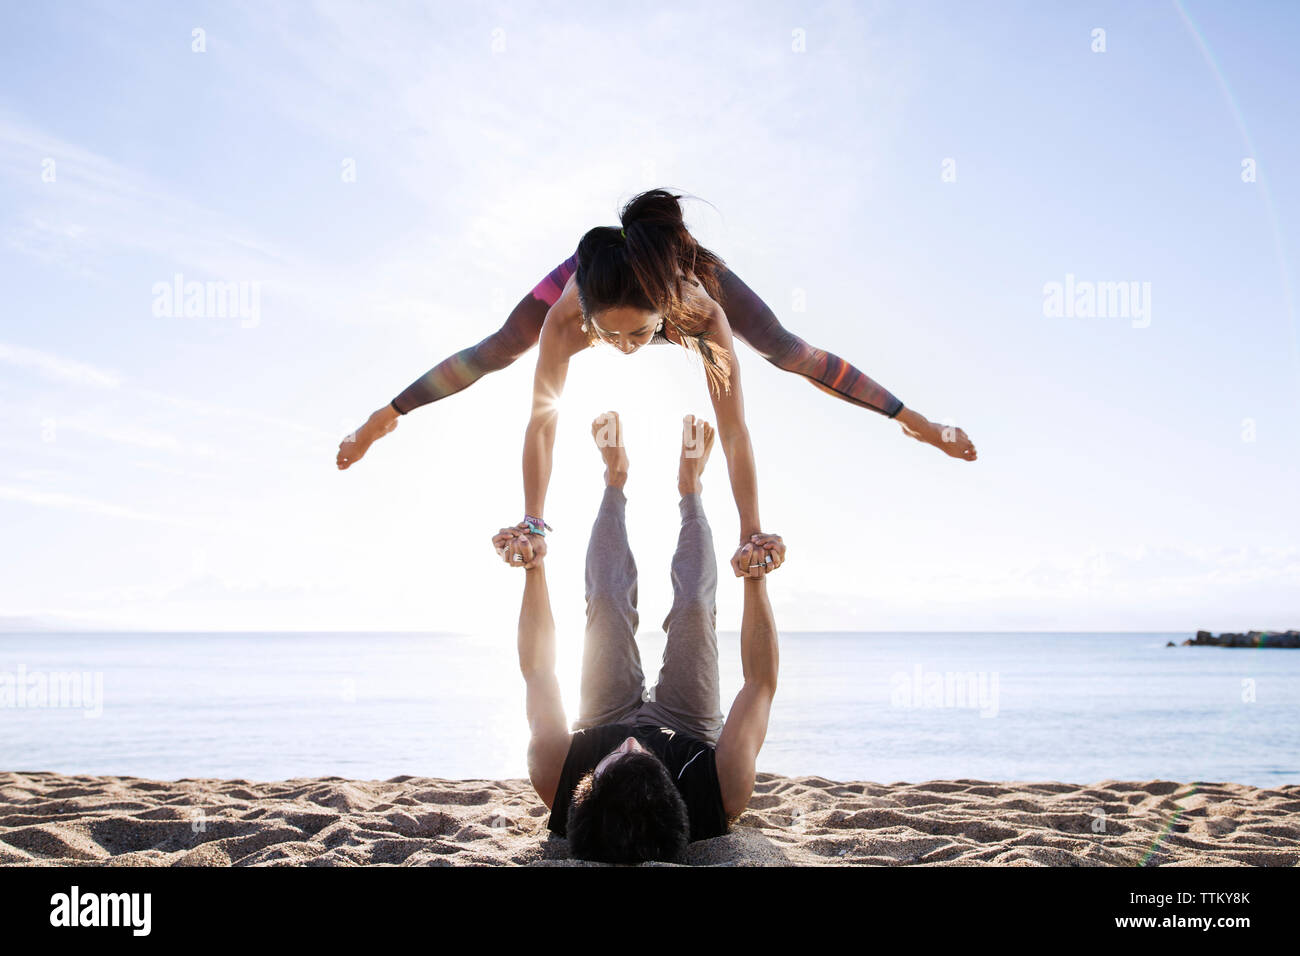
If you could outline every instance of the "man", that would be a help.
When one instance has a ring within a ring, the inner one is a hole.
[[[619,863],[680,859],[690,841],[722,835],[746,807],[755,783],[755,761],[765,737],[778,674],[778,640],[764,575],[782,564],[786,549],[779,535],[756,535],[746,547],[755,576],[745,578],[741,644],[744,683],[724,723],[720,709],[715,597],[718,570],[711,533],[701,502],[701,478],[715,435],[710,424],[685,417],[678,481],[681,527],[671,569],[675,600],[664,624],[667,642],[656,688],[647,696],[637,643],[637,570],[627,541],[624,490],[629,465],[616,413],[610,412],[593,422],[593,434],[605,464],[605,489],[585,558],[587,611],[579,718],[569,731],[555,672],[555,633],[543,558],[534,559],[527,537],[517,528],[504,529],[492,539],[500,555],[512,548],[527,568],[518,632],[519,663],[525,680],[531,737],[528,758],[531,783],[551,812],[548,828],[568,838],[575,857]]]

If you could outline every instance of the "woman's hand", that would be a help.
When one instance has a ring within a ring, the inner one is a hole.
[[[341,441],[336,458],[336,465],[339,470],[345,470],[362,457],[374,441],[392,431],[397,427],[399,416],[390,404],[370,414],[366,423]]]
[[[527,525],[522,522],[517,526],[501,529],[492,539],[494,548],[506,564],[530,570],[540,564],[546,553],[545,537],[527,532]]]
[[[731,559],[731,565],[736,577],[758,578],[778,568],[784,563],[786,548],[781,536],[774,534],[754,533],[749,541],[741,545]]]

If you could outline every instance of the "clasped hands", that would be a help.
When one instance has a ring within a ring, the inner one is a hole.
[[[544,535],[529,533],[527,522],[520,522],[517,526],[502,528],[492,539],[493,547],[501,558],[509,565],[530,570],[538,566],[545,556],[547,548]]]
[[[780,535],[755,532],[746,542],[741,544],[731,558],[730,564],[735,576],[757,579],[778,568],[784,563],[786,547]],[[547,548],[544,536],[529,532],[527,523],[521,522],[516,526],[502,528],[492,538],[493,547],[506,564],[530,570],[540,565],[546,554]]]
[[[759,532],[751,535],[749,540],[741,545],[732,557],[730,563],[736,577],[746,577],[756,579],[778,568],[784,563],[786,547],[780,535]]]

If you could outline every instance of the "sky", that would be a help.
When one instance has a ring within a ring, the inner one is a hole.
[[[0,622],[139,629],[414,629],[512,635],[524,581],[492,553],[490,534],[523,516],[520,458],[536,352],[456,395],[414,411],[347,472],[333,464],[339,440],[439,360],[496,330],[513,304],[636,191],[660,185],[686,192],[688,225],[802,337],[851,361],[925,416],[964,427],[980,449],[977,463],[958,462],[902,436],[895,421],[836,400],[737,345],[765,528],[786,538],[788,563],[768,580],[779,627],[786,630],[1210,630],[1300,627],[1300,375],[1292,224],[1300,220],[1300,131],[1294,121],[1300,10],[1288,3],[1186,3],[814,3],[609,4],[93,3],[5,4],[0,12]],[[547,502],[552,600],[565,633],[582,629],[582,560],[603,482],[589,422],[607,408],[623,414],[630,461],[628,528],[640,572],[643,629],[656,630],[671,602],[668,565],[677,532],[676,451],[682,415],[712,416],[701,369],[682,350],[655,346],[628,357],[600,347],[572,361]],[[239,314],[187,316],[164,292],[176,282],[232,283],[246,295]],[[718,449],[703,491],[722,565],[740,527]],[[1136,294],[1126,309],[1088,309],[1079,291],[1121,281]],[[739,629],[742,584],[719,579],[719,628]]]

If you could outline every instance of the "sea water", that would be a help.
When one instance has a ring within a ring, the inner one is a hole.
[[[782,633],[779,685],[758,770],[790,775],[888,782],[962,778],[1090,783],[1106,780],[1236,781],[1261,786],[1300,782],[1300,650],[1165,646],[1190,635],[1155,633],[838,633]],[[53,633],[0,635],[0,769],[163,778],[210,777],[275,780],[309,775],[381,780],[402,774],[467,779],[526,777],[527,724],[513,635],[389,633]],[[720,634],[721,709],[725,715],[741,683],[738,633]],[[580,640],[562,641],[558,667],[569,721],[577,717]],[[663,644],[661,635],[640,642],[648,683],[653,685]]]

